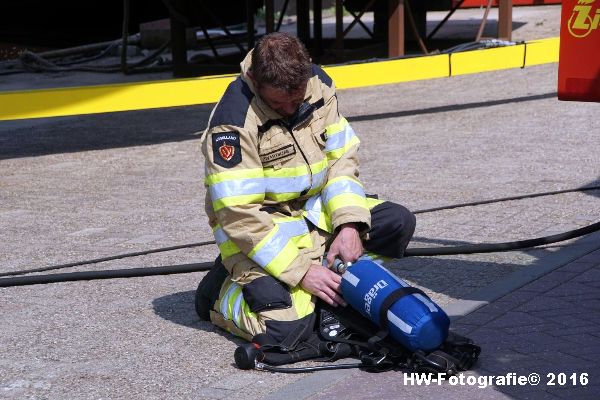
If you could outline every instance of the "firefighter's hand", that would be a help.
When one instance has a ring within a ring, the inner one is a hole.
[[[364,252],[362,243],[359,232],[354,224],[343,224],[328,250],[327,257],[328,265],[333,265],[334,260],[336,257],[341,259],[344,263],[355,262]]]
[[[318,264],[312,264],[305,275],[300,284],[305,290],[318,297],[327,303],[335,307],[339,305],[346,306],[347,304],[340,295],[341,291],[341,278],[342,277],[323,266]]]

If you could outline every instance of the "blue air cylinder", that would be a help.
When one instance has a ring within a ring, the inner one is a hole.
[[[448,334],[450,321],[446,313],[430,299],[422,294],[417,293],[401,296],[388,308],[387,317],[383,324],[387,324],[391,337],[407,348],[413,351],[419,350],[430,351],[439,347],[445,340]],[[343,274],[341,287],[343,298],[354,308],[381,328],[386,328],[380,322],[380,310],[386,299],[400,288],[411,288],[408,284],[394,275],[384,267],[370,260],[362,259],[351,265]]]

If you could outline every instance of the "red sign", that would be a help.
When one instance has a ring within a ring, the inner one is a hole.
[[[559,100],[591,101],[600,102],[600,0],[563,0],[561,21],[558,90],[558,96]]]

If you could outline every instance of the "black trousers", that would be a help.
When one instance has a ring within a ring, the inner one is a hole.
[[[416,225],[416,218],[408,209],[401,205],[389,201],[385,201],[371,209],[371,228],[369,232],[369,239],[363,244],[366,250],[386,257],[397,258],[402,257],[413,235]]]

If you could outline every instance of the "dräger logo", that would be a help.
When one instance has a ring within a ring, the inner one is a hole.
[[[388,286],[388,284],[385,280],[381,280],[376,283],[373,286],[364,296],[365,304],[364,304],[366,312],[370,314],[371,306],[372,301],[376,298],[378,293],[379,289],[382,289]]]
[[[600,22],[600,7],[594,7],[595,0],[579,0],[574,7],[568,22],[568,29],[571,35],[576,38],[583,38],[589,35],[594,30],[598,29]]]

